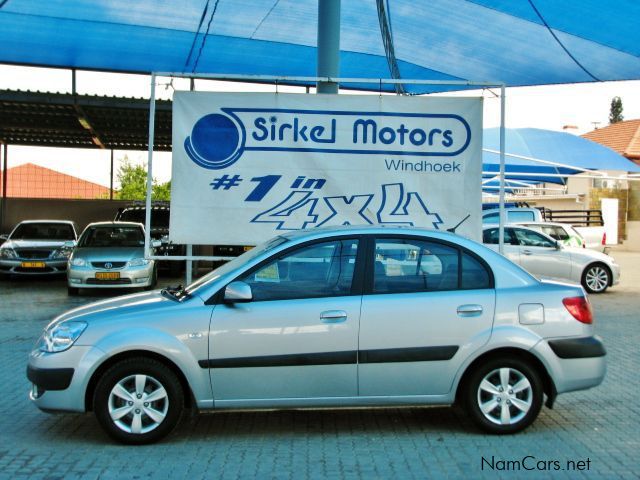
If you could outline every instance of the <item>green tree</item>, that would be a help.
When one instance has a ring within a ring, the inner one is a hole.
[[[128,200],[144,200],[146,196],[147,174],[145,166],[139,165],[133,165],[126,155],[117,173],[117,179],[120,184],[120,188],[115,194],[115,199]],[[155,178],[153,179],[152,188],[152,200],[170,200],[170,182],[158,184]]]
[[[613,124],[622,121],[624,118],[622,114],[623,110],[622,101],[620,97],[617,96],[612,99],[610,109],[610,113],[609,118],[610,124]]]

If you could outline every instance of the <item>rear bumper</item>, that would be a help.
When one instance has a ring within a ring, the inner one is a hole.
[[[606,374],[606,351],[599,337],[574,337],[572,338],[559,338],[540,341],[533,349],[534,353],[543,361],[555,385],[557,393],[563,393],[591,388],[601,384]]]

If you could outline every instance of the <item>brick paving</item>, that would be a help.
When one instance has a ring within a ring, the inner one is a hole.
[[[89,296],[67,297],[64,280],[0,280],[0,479],[214,479],[318,479],[333,478],[400,479],[453,478],[640,478],[640,401],[639,362],[640,328],[640,253],[619,252],[614,255],[622,265],[622,284],[599,296],[592,296],[597,322],[597,333],[603,337],[608,351],[608,375],[600,388],[560,396],[553,411],[544,408],[534,426],[516,436],[492,436],[479,433],[460,410],[449,408],[414,408],[225,412],[205,414],[186,419],[176,431],[162,443],[141,447],[127,447],[112,443],[102,432],[92,414],[50,415],[40,412],[27,398],[29,383],[25,376],[26,358],[41,330],[55,314],[101,297]],[[535,468],[538,461],[558,461],[562,470],[556,471],[552,462],[547,464],[551,470],[513,470],[515,464],[505,463],[526,458],[525,466]],[[583,470],[564,470],[567,461],[584,461]]]

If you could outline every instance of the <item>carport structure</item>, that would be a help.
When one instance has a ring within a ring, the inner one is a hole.
[[[404,0],[354,0],[340,4],[340,0],[188,0],[158,4],[155,0],[140,0],[133,4],[125,0],[0,0],[0,63],[135,73],[169,72],[194,78],[214,73],[216,78],[279,84],[312,85],[318,82],[321,92],[327,84],[346,88],[414,94],[474,88],[479,84],[511,86],[640,79],[640,5],[632,0],[615,2],[531,0],[512,2],[497,0],[437,0],[429,3]],[[98,128],[99,118],[91,119],[83,99],[71,96],[69,110],[81,126],[83,147],[110,148],[117,143],[115,132],[140,131],[140,127],[123,125]],[[24,144],[38,145],[46,135],[22,136]],[[0,125],[6,161],[7,144],[12,141],[4,125]],[[65,135],[63,121],[57,131],[60,139]],[[377,79],[381,81],[365,84],[358,79]],[[130,138],[130,146],[143,144]]]

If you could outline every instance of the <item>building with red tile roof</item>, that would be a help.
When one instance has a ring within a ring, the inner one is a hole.
[[[582,135],[585,138],[610,148],[620,154],[640,165],[640,119],[617,122],[606,127],[597,129]]]
[[[50,169],[29,163],[13,167],[7,170],[7,197],[38,198],[89,199],[108,199],[110,191],[107,187]],[[5,183],[0,180],[0,193]],[[5,173],[0,171],[0,179],[5,180],[1,177]]]

